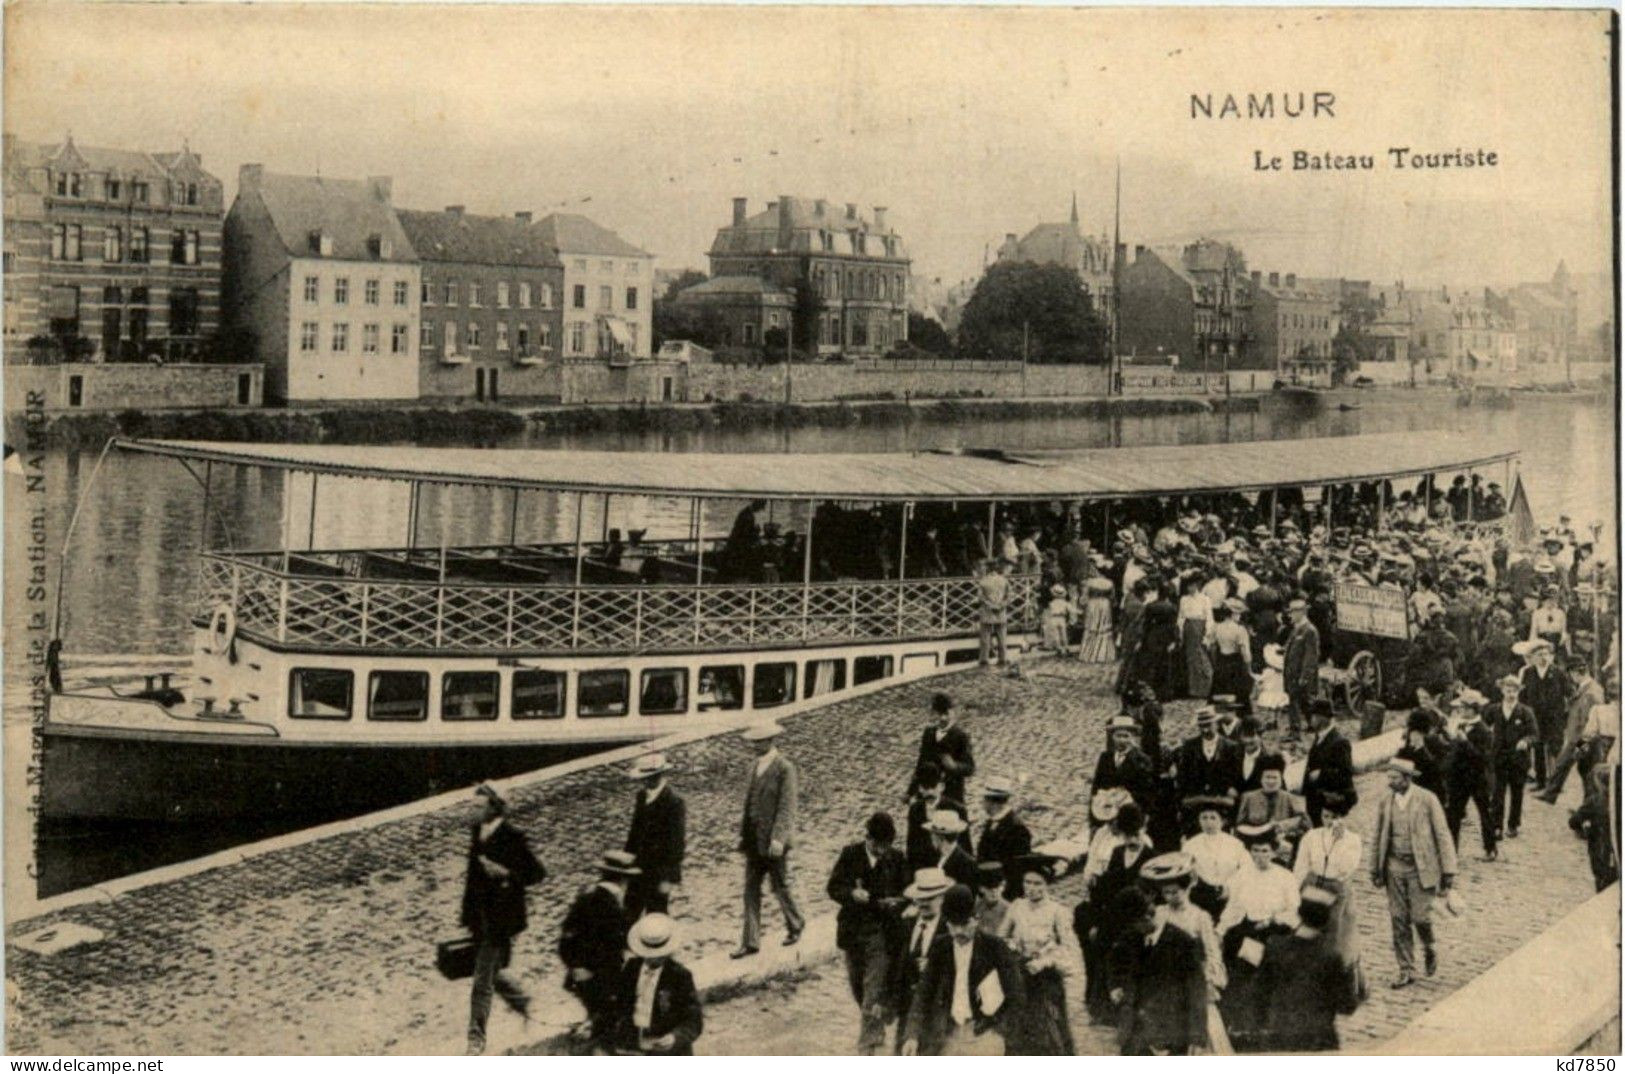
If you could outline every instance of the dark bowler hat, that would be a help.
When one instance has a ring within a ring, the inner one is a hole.
[[[951,924],[964,924],[971,920],[975,912],[975,897],[970,888],[962,884],[956,884],[944,895],[941,912],[944,920]]]

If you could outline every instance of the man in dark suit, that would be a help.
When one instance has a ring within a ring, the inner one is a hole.
[[[1308,603],[1301,599],[1293,599],[1287,607],[1292,626],[1286,645],[1283,660],[1283,684],[1289,700],[1289,730],[1294,735],[1300,735],[1309,701],[1319,692],[1320,633],[1310,620]]]
[[[1240,746],[1238,795],[1261,789],[1263,772],[1274,763],[1279,754],[1264,748],[1260,727],[1256,717],[1243,717],[1236,735]],[[1284,760],[1279,766],[1284,772]]]
[[[894,1040],[894,1052],[901,1053],[907,1031],[908,1014],[935,940],[945,932],[940,913],[944,894],[953,887],[952,881],[939,869],[933,867],[916,870],[912,884],[903,893],[911,905],[904,913],[900,930],[902,942],[893,957],[889,983],[897,1022]]]
[[[643,784],[637,795],[625,849],[635,857],[640,874],[632,879],[627,894],[627,914],[633,921],[647,911],[667,913],[672,892],[681,881],[681,867],[686,848],[686,803],[668,785],[666,776],[671,767],[662,753],[638,757],[628,775]]]
[[[1112,953],[1111,998],[1120,1011],[1119,1042],[1121,1055],[1188,1054],[1192,1048],[1207,1046],[1208,992],[1201,941],[1160,918],[1148,897],[1136,886],[1119,891],[1113,903],[1114,916],[1125,928]]]
[[[1320,827],[1323,795],[1328,792],[1346,796],[1354,795],[1354,778],[1351,743],[1335,727],[1331,702],[1324,698],[1314,698],[1309,705],[1310,728],[1314,737],[1306,759],[1302,787],[1306,810],[1314,827]]]
[[[496,991],[511,1008],[523,1015],[528,1013],[528,996],[500,972],[510,960],[512,939],[526,928],[525,889],[545,878],[545,870],[533,855],[523,834],[507,820],[507,802],[490,784],[481,784],[475,791],[481,808],[480,818],[473,826],[460,919],[476,942],[468,1039],[468,1054],[483,1053],[492,995]]]
[[[673,920],[665,914],[649,913],[637,921],[627,938],[634,957],[624,968],[617,993],[615,1047],[626,1054],[687,1056],[693,1054],[693,1043],[703,1032],[703,1013],[691,973],[671,956],[676,949]]]
[[[560,929],[558,952],[566,971],[564,987],[580,1000],[588,1016],[579,1034],[591,1039],[600,1039],[612,1030],[616,991],[625,957],[627,932],[630,920],[625,903],[629,883],[640,875],[632,855],[623,851],[605,852],[599,865],[600,881],[582,890],[569,909]]]
[[[1497,832],[1510,839],[1518,836],[1521,823],[1525,784],[1530,768],[1531,748],[1537,736],[1535,716],[1519,699],[1524,684],[1517,675],[1508,674],[1498,681],[1500,700],[1485,708],[1484,717],[1491,731],[1494,747],[1494,767],[1493,812]]]
[[[1150,808],[1155,796],[1157,776],[1153,763],[1135,743],[1140,729],[1132,717],[1120,715],[1112,718],[1108,724],[1109,746],[1099,756],[1090,789],[1091,797],[1100,791],[1114,787],[1123,787],[1142,810]]]
[[[1181,804],[1181,818],[1186,835],[1198,830],[1196,805],[1207,799],[1225,797],[1235,798],[1241,782],[1241,746],[1219,735],[1219,712],[1211,707],[1203,707],[1196,712],[1198,735],[1187,740],[1180,748],[1177,761],[1177,790]]]
[[[786,922],[786,947],[797,943],[805,923],[791,889],[787,858],[794,841],[798,774],[794,766],[778,752],[775,742],[784,729],[775,723],[748,728],[740,737],[755,744],[757,751],[745,797],[739,847],[745,859],[744,911],[741,944],[731,955],[741,959],[759,950],[761,885],[764,877],[770,881]]]
[[[930,866],[940,869],[955,883],[966,885],[974,891],[978,876],[977,861],[962,845],[968,826],[961,814],[944,807],[933,813],[926,827],[932,839],[934,859],[930,862]]]
[[[912,796],[918,788],[926,765],[935,765],[941,774],[944,795],[961,803],[965,802],[965,782],[976,771],[969,737],[964,729],[956,725],[952,699],[947,694],[938,692],[932,696],[933,723],[923,731],[917,762],[905,796]]]
[[[943,897],[942,916],[949,935],[938,937],[930,950],[924,971],[909,1010],[902,1055],[1003,1055],[1011,1034],[1020,1026],[1025,1004],[1025,981],[1018,960],[1003,942],[976,929],[974,896],[971,888],[957,884]]]
[[[1451,716],[1447,727],[1450,750],[1447,756],[1445,776],[1447,794],[1444,801],[1447,824],[1451,838],[1460,853],[1460,831],[1469,803],[1476,807],[1485,860],[1492,861],[1497,857],[1498,822],[1492,805],[1494,736],[1482,719],[1477,706],[1486,700],[1474,690],[1458,695],[1451,703]]]
[[[1534,713],[1537,732],[1534,753],[1535,780],[1538,786],[1544,787],[1549,779],[1548,765],[1560,753],[1568,706],[1573,693],[1573,685],[1566,672],[1555,664],[1552,645],[1544,639],[1535,639],[1513,647],[1529,661],[1520,674],[1522,685],[1520,700]]]
[[[939,809],[952,810],[968,821],[964,804],[943,795],[940,773],[935,764],[929,763],[919,769],[918,784],[909,802],[906,824],[905,854],[910,871],[933,866],[940,860],[928,827],[932,814]],[[970,846],[968,835],[962,835],[959,844],[969,852]]]
[[[1015,815],[1011,806],[1012,787],[1007,780],[996,779],[988,781],[982,793],[986,818],[981,825],[974,858],[978,863],[996,862],[1002,867],[1005,878],[1004,897],[1009,900],[1018,897],[1022,889],[1019,863],[1031,852],[1032,839],[1030,831]]]
[[[859,1055],[876,1055],[884,1043],[886,1023],[895,1015],[890,985],[893,951],[901,945],[899,912],[906,903],[903,892],[907,883],[906,862],[894,846],[896,825],[888,814],[881,812],[870,816],[863,841],[846,846],[837,859],[826,889],[830,899],[838,904],[836,943],[845,958],[851,990],[860,1010]]]

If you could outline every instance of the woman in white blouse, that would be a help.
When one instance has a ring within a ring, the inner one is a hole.
[[[1074,931],[1071,913],[1049,897],[1047,859],[1032,857],[1023,860],[1023,896],[1009,904],[998,934],[1021,960],[1026,983],[1026,1006],[1022,1016],[1022,1026],[1012,1044],[1011,1054],[1040,1055],[1076,1055],[1068,1014],[1068,982],[1074,995],[1083,970],[1081,950]]]
[[[1178,613],[1181,648],[1186,674],[1186,697],[1207,699],[1212,691],[1212,665],[1208,648],[1212,625],[1212,609],[1210,601],[1202,592],[1203,577],[1198,572],[1185,580],[1178,608]]]
[[[1223,830],[1223,818],[1230,808],[1229,799],[1206,797],[1191,803],[1198,811],[1199,832],[1185,838],[1182,849],[1193,859],[1194,886],[1190,894],[1190,901],[1210,914],[1211,919],[1217,920],[1225,903],[1227,890],[1233,877],[1252,864],[1247,850],[1236,838]]]
[[[1354,880],[1363,864],[1363,845],[1360,836],[1347,827],[1347,815],[1356,799],[1352,793],[1325,792],[1322,797],[1322,826],[1305,833],[1299,844],[1293,870],[1301,888],[1319,887],[1331,893],[1335,898],[1326,932],[1328,943],[1356,973],[1357,995],[1363,998],[1366,993],[1363,974],[1359,973],[1359,954],[1353,902]]]
[[[1300,891],[1297,877],[1274,862],[1275,832],[1271,824],[1239,826],[1236,834],[1247,847],[1253,864],[1237,872],[1230,882],[1227,902],[1217,924],[1229,979],[1219,1006],[1232,1043],[1237,1050],[1262,1047],[1267,992],[1257,977],[1264,944],[1269,937],[1296,928]]]

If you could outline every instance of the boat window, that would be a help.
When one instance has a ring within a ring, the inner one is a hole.
[[[420,721],[426,719],[428,710],[429,678],[427,672],[375,671],[370,674],[369,688],[368,719],[376,721]]]
[[[497,718],[500,677],[497,672],[454,672],[445,674],[442,679],[442,700],[441,719],[446,720],[493,720]]]
[[[562,672],[543,670],[523,669],[514,671],[512,678],[511,715],[514,720],[563,718],[564,713],[565,676]]]
[[[305,668],[293,670],[291,674],[289,715],[296,718],[345,720],[350,718],[353,686],[353,673],[345,670]]]
[[[641,715],[681,714],[687,712],[687,693],[688,673],[686,668],[645,669],[641,676],[639,709]]]
[[[699,673],[697,699],[698,711],[725,710],[740,710],[744,705],[745,669],[743,665],[701,667]]]
[[[891,677],[893,673],[894,661],[893,656],[876,656],[856,657],[853,662],[853,684],[858,685]]]
[[[580,672],[578,683],[578,715],[585,718],[625,716],[628,711],[629,673],[624,670],[595,670]]]
[[[980,658],[980,650],[974,646],[946,651],[944,663],[948,666],[977,662]]]
[[[846,663],[844,659],[807,660],[805,667],[804,684],[804,697],[810,698],[842,690],[846,685]]]
[[[756,665],[752,693],[752,703],[754,708],[766,708],[783,704],[795,699],[796,664],[792,663],[764,663]]]

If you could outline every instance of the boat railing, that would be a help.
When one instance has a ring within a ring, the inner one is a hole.
[[[703,651],[933,638],[971,634],[978,629],[980,603],[976,579],[961,577],[771,584],[647,584],[495,583],[353,576],[338,558],[354,552],[248,553],[207,552],[200,559],[199,611],[206,616],[222,606],[231,608],[238,630],[269,642],[344,651],[440,651],[461,653]],[[1012,575],[1008,619],[1011,630],[1032,629],[1039,613],[1039,578],[1031,573]]]

